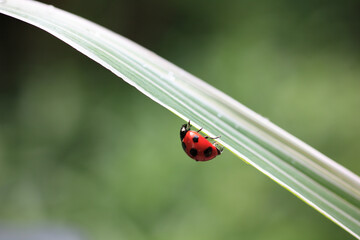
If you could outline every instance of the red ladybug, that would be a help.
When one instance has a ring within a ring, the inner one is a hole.
[[[190,121],[186,124],[182,125],[180,132],[180,136],[182,143],[182,147],[189,157],[197,161],[206,161],[210,160],[214,158],[218,155],[220,155],[223,150],[223,147],[217,145],[217,143],[212,144],[207,138],[216,139],[221,136],[212,138],[213,137],[205,136],[205,137],[199,134],[202,129],[195,131],[190,130],[191,124],[190,126]]]

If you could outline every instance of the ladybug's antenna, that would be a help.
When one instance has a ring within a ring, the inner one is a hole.
[[[191,127],[190,119],[187,124],[187,129],[189,130]]]

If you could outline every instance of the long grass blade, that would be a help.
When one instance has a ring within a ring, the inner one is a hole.
[[[203,126],[207,134],[222,136],[219,142],[243,160],[252,165],[356,237],[360,239],[360,178],[356,175],[254,112],[220,91],[151,52],[123,37],[102,27],[82,18],[51,6],[34,1],[24,0],[0,0],[0,12],[21,20],[38,27],[50,33],[105,67],[149,97],[185,120],[191,120],[196,127]]]

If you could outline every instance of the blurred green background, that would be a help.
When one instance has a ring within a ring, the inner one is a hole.
[[[189,240],[244,239],[350,239],[350,235],[274,182],[227,151],[215,160],[199,164],[187,157],[180,146],[179,131],[182,120],[146,97],[102,67],[60,41],[39,29],[5,16],[0,16],[1,35],[0,46],[0,225],[33,227],[50,225],[74,228],[90,239],[185,239]],[[206,81],[272,121],[354,172],[360,174],[360,47],[360,1],[264,1],[141,0],[101,1],[67,0],[46,2],[94,21],[142,45]]]

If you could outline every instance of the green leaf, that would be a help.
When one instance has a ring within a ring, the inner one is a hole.
[[[191,120],[196,127],[202,126],[208,135],[221,135],[219,142],[243,160],[252,165],[356,237],[360,239],[360,181],[359,177],[314,149],[220,91],[149,51],[121,36],[82,18],[58,9],[35,1],[19,0],[0,0],[0,12],[39,27],[62,40],[76,49],[102,65],[149,97],[185,120]]]

